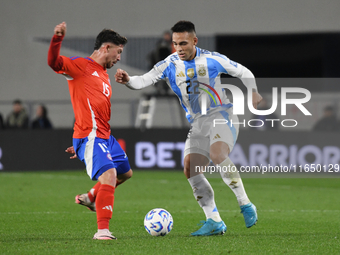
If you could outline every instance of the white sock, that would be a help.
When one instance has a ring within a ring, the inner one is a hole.
[[[223,221],[222,220],[217,209],[214,199],[214,192],[210,184],[204,175],[205,174],[199,174],[197,175],[192,177],[188,179],[189,182],[193,190],[193,192],[195,199],[196,199],[203,210],[206,216],[206,220],[210,218],[217,222]]]
[[[99,234],[100,233],[104,233],[110,230],[108,229],[98,229]]]
[[[222,163],[218,164],[221,168],[221,169],[230,170],[230,171],[220,171],[221,176],[224,182],[229,186],[236,196],[238,202],[240,206],[243,205],[250,203],[250,201],[245,191],[242,180],[238,172],[236,167],[233,163],[228,156],[228,158],[223,161]]]

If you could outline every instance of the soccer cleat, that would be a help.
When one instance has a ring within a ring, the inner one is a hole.
[[[256,224],[257,220],[258,222],[257,210],[255,205],[251,203],[248,203],[248,204],[240,206],[241,210],[242,215],[243,214],[245,222],[247,228],[249,228]]]
[[[93,239],[98,240],[113,240],[117,239],[117,238],[113,236],[111,232],[107,229],[102,229],[104,230],[98,230],[98,232],[94,235]]]
[[[75,203],[86,206],[88,209],[94,212],[96,212],[96,209],[94,201],[93,203],[92,203],[89,198],[87,194],[87,193],[83,194],[80,194],[75,197]]]
[[[226,232],[227,228],[227,227],[223,221],[217,222],[216,222],[210,218],[206,221],[201,221],[201,222],[203,225],[200,229],[195,232],[191,233],[192,236],[203,236],[218,235],[222,235]]]

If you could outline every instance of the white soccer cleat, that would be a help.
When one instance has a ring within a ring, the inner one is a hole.
[[[94,235],[93,239],[98,240],[113,240],[117,239],[117,238],[113,236],[111,232],[107,229],[102,229],[104,230],[98,230],[98,232]]]
[[[94,202],[92,203],[89,198],[87,193],[83,193],[85,194],[80,194],[75,197],[75,203],[86,206],[88,209],[94,212],[96,212],[96,207]]]

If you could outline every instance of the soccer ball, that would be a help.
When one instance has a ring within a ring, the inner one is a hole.
[[[171,215],[167,210],[160,208],[155,208],[157,209],[153,209],[147,213],[144,219],[144,225],[146,230],[150,235],[155,236],[164,236],[166,235],[172,230],[173,226],[173,219]]]

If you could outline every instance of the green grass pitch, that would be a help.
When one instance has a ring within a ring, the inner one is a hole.
[[[258,209],[259,220],[256,226],[247,229],[233,193],[219,178],[209,178],[214,189],[217,206],[228,228],[225,236],[191,237],[190,233],[198,229],[197,223],[206,218],[193,196],[191,188],[181,171],[135,171],[133,178],[116,189],[114,209],[110,229],[118,239],[105,241],[91,239],[96,231],[96,214],[74,203],[74,196],[90,189],[94,184],[83,171],[62,172],[0,173],[0,254],[340,254],[340,178],[329,179],[269,178],[243,178],[248,195]],[[145,230],[143,224],[144,215],[150,210],[159,207],[164,208],[172,214],[174,221],[173,230],[166,237],[152,237]]]

